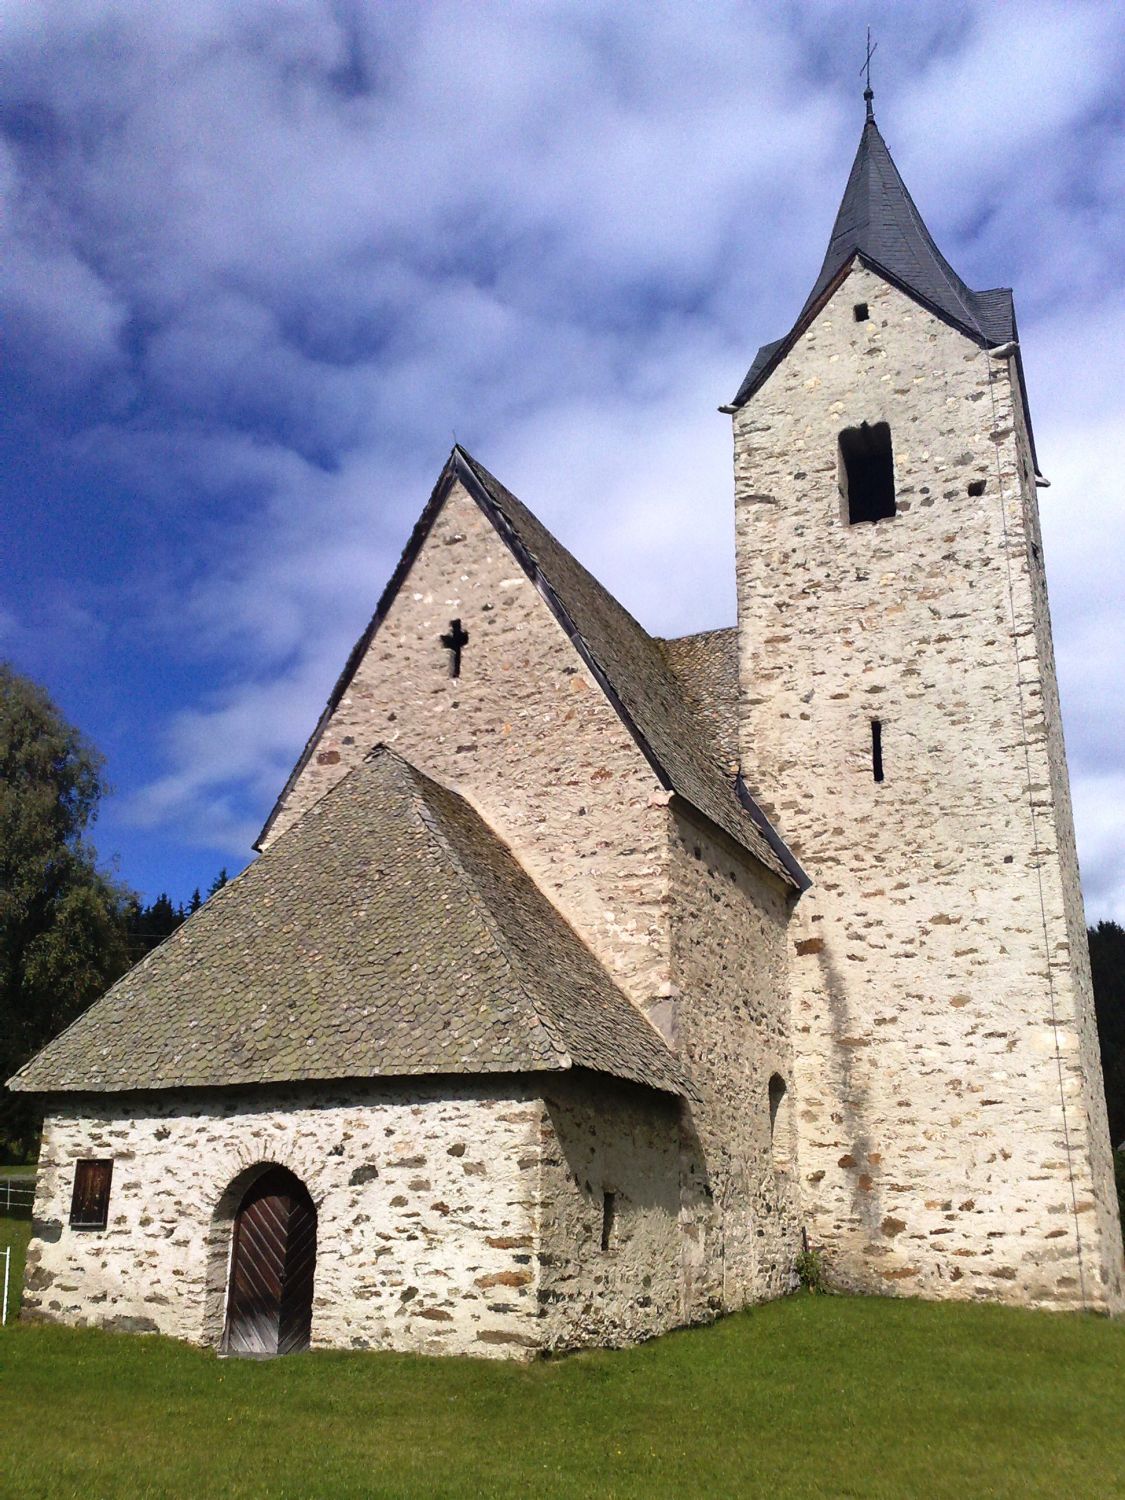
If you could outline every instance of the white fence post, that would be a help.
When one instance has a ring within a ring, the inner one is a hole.
[[[4,1253],[4,1270],[3,1287],[2,1310],[0,1310],[0,1326],[6,1325],[7,1318],[11,1253],[11,1247],[6,1247]]]

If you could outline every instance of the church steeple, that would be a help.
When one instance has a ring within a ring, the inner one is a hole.
[[[866,120],[819,275],[789,335],[760,349],[733,403],[741,406],[785,353],[856,259],[881,275],[985,348],[1003,344],[1016,338],[1011,290],[1005,288],[975,293],[958,276],[936,246],[895,165],[874,118],[871,87],[865,89]]]

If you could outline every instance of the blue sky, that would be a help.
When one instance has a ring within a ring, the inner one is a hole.
[[[114,789],[95,832],[100,853],[134,889],[184,898],[222,865],[238,869],[392,567],[457,433],[655,631],[668,634],[734,622],[729,422],[715,408],[733,395],[758,344],[786,331],[815,277],[861,127],[863,26],[875,29],[876,117],[938,244],[972,286],[1014,285],[1041,465],[1053,485],[1040,496],[1088,915],[1125,918],[1125,701],[1121,687],[1125,546],[1125,299],[1125,11],[1103,4],[794,4],[524,3],[112,0],[0,0],[0,272],[5,352],[0,374],[0,652],[42,682],[105,754]]]

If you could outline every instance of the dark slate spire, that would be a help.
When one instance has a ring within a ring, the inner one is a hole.
[[[891,157],[874,119],[870,87],[865,90],[866,120],[820,273],[789,336],[761,348],[733,404],[740,405],[751,395],[806,324],[846,267],[856,258],[883,275],[942,318],[987,348],[1002,344],[1016,337],[1011,291],[1003,289],[974,293],[955,273],[933,241]]]

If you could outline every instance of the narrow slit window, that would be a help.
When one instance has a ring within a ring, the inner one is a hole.
[[[854,319],[858,322],[867,321],[869,318],[869,310],[867,302],[861,302],[854,305]]]
[[[788,1167],[791,1153],[791,1119],[788,1089],[784,1078],[776,1073],[769,1078],[768,1093],[771,1152],[775,1171],[783,1171]]]
[[[885,421],[870,425],[864,421],[859,427],[844,429],[839,436],[840,488],[847,505],[849,524],[854,524],[892,517],[896,512],[892,445],[889,425]]]
[[[84,1229],[101,1229],[107,1226],[109,1197],[112,1172],[112,1161],[104,1159],[83,1159],[76,1163],[70,1218],[70,1227]]]
[[[601,1250],[606,1252],[612,1248],[616,1229],[617,1197],[616,1192],[604,1191],[602,1203]]]
[[[882,722],[876,719],[871,721],[871,745],[873,778],[875,782],[880,783],[884,781],[883,751],[882,736]]]

